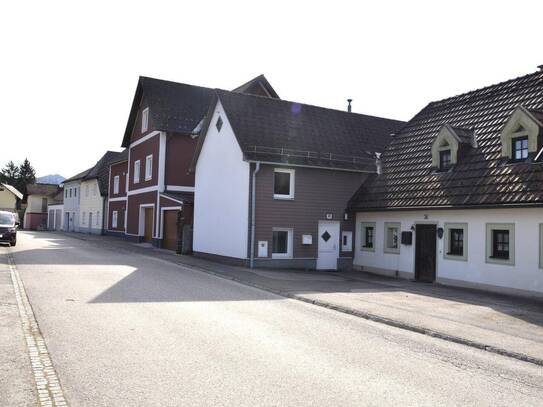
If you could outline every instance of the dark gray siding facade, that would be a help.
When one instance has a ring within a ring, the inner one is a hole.
[[[316,268],[316,261],[318,254],[318,227],[319,221],[331,220],[340,222],[340,230],[339,241],[343,231],[352,231],[354,240],[354,217],[350,215],[346,221],[345,216],[348,201],[367,177],[367,173],[341,171],[313,168],[284,166],[267,164],[262,164],[256,178],[256,192],[255,263],[255,267],[275,267],[304,268],[311,269]],[[295,170],[295,185],[294,200],[284,200],[274,199],[274,168],[287,168]],[[272,242],[273,228],[288,228],[293,230],[293,248],[292,259],[272,259]],[[338,268],[345,268],[352,263],[353,251],[345,252],[341,251],[341,242],[337,241],[340,246]],[[268,241],[268,257],[258,257],[258,241]],[[312,235],[312,245],[302,245],[302,238],[304,234]],[[251,175],[255,168],[255,164],[251,164]],[[250,243],[247,251],[250,253]]]

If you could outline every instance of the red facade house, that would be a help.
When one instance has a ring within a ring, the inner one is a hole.
[[[110,166],[110,188],[108,233],[123,234],[135,241],[151,243],[156,246],[186,252],[191,250],[192,221],[194,189],[194,174],[189,172],[200,129],[213,97],[213,89],[144,77],[139,78],[122,144],[126,149],[126,159]],[[262,74],[238,88],[237,92],[249,93],[278,98],[277,94]],[[113,191],[117,181],[119,188],[117,192]]]

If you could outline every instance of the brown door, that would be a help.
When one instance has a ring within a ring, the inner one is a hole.
[[[431,282],[435,281],[436,271],[436,225],[431,225],[420,224],[416,226],[416,243],[415,266],[415,277],[417,281]]]
[[[144,211],[144,241],[146,242],[150,242],[152,241],[153,229],[153,208],[145,208]]]
[[[165,210],[164,213],[164,217],[163,221],[164,226],[163,231],[163,248],[170,250],[176,250],[177,248],[178,233],[177,232],[177,218],[178,210]]]

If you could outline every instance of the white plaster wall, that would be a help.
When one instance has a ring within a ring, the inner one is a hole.
[[[27,199],[27,205],[26,212],[29,213],[42,213],[42,198],[48,198],[44,195],[29,195]]]
[[[467,261],[444,259],[444,239],[437,239],[437,253],[436,272],[437,280],[444,279],[461,281],[471,283],[467,285],[485,285],[539,293],[543,293],[543,271],[539,266],[539,224],[543,222],[543,208],[517,208],[509,209],[442,210],[357,213],[356,245],[354,264],[375,271],[392,274],[396,271],[408,273],[414,278],[415,256],[415,233],[413,233],[413,242],[411,246],[401,245],[399,254],[384,253],[384,222],[401,222],[401,231],[407,231],[416,223],[434,223],[443,228],[445,222],[468,224],[468,236],[467,240],[468,254]],[[486,264],[486,223],[515,223],[515,265]],[[361,222],[376,222],[375,252],[362,251],[360,242]]]
[[[195,176],[194,235],[193,247],[195,251],[237,258],[247,258],[249,180],[249,164],[243,160],[242,152],[235,138],[233,131],[221,105],[219,101],[216,107],[206,138],[197,163]],[[222,130],[218,132],[215,124],[220,113],[223,121]]]
[[[100,194],[98,182],[96,179],[81,181],[81,192],[79,212],[80,226],[80,232],[101,234],[104,216],[104,208],[103,203],[104,199]],[[92,213],[92,225],[89,225],[89,213]]]
[[[79,205],[81,193],[80,186],[80,181],[72,181],[64,184],[64,199],[63,203],[64,209],[64,217],[68,211],[73,218],[74,231],[79,231]],[[72,197],[68,196],[66,198],[66,190],[71,189],[78,188],[77,196],[75,198],[72,190]]]

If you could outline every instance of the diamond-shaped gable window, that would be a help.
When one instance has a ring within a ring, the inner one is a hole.
[[[216,123],[216,127],[219,132],[220,132],[223,124],[222,118],[219,116]]]
[[[321,236],[324,241],[327,242],[331,237],[331,236],[326,230]]]

